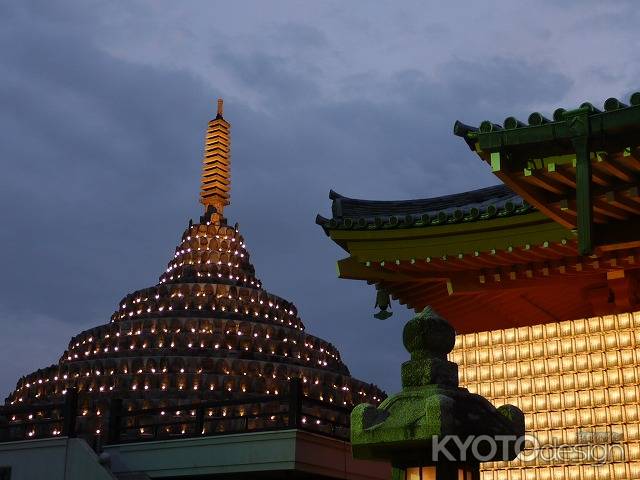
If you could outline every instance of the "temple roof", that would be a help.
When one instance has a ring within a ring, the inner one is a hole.
[[[603,112],[588,102],[573,110],[557,109],[549,119],[537,112],[530,114],[528,125],[510,116],[500,126],[488,120],[475,127],[456,122],[453,130],[504,184],[435,198],[394,201],[355,200],[331,192],[332,218],[317,217],[316,221],[329,237],[350,254],[338,262],[339,277],[363,280],[376,285],[378,298],[382,291],[417,311],[430,304],[450,319],[460,333],[607,314],[627,312],[640,306],[640,229],[640,108],[640,93],[634,93],[628,105],[613,97],[605,101]]]
[[[557,108],[550,119],[537,112],[530,114],[527,124],[511,116],[506,118],[501,126],[486,119],[477,127],[471,127],[456,121],[453,134],[462,137],[472,150],[491,167],[492,172],[522,198],[559,224],[571,229],[577,229],[579,250],[583,254],[590,254],[598,247],[616,248],[616,244],[624,244],[638,240],[638,234],[626,228],[629,220],[640,221],[638,181],[640,177],[640,91],[630,96],[629,105],[613,97],[605,101],[602,111],[587,101],[574,109]]]
[[[316,222],[325,228],[352,229],[379,229],[419,227],[474,221],[521,214],[534,210],[505,185],[497,185],[461,193],[429,198],[411,200],[385,201],[366,200],[349,198],[332,191],[329,196],[332,201],[332,218],[328,219],[318,215]]]
[[[483,121],[478,127],[471,127],[457,121],[454,126],[454,134],[468,141],[471,149],[476,151],[476,142],[480,141],[482,150],[493,147],[538,144],[552,138],[556,140],[555,146],[548,146],[555,149],[557,153],[574,153],[570,143],[558,141],[564,138],[569,139],[572,135],[572,124],[566,122],[572,112],[582,111],[593,125],[591,131],[595,133],[607,132],[617,134],[629,129],[637,132],[638,126],[638,116],[640,104],[640,91],[630,95],[629,105],[616,98],[612,97],[605,101],[601,110],[589,102],[584,102],[573,110],[560,107],[554,110],[550,119],[538,112],[532,112],[528,117],[528,124],[512,116],[505,118],[501,125],[488,120]],[[611,146],[611,138],[600,138],[600,146]],[[496,133],[501,132],[500,136],[482,136],[482,134]]]

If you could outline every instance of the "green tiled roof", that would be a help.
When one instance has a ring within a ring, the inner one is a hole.
[[[504,217],[529,213],[536,210],[503,184],[467,192],[433,198],[397,201],[377,201],[348,198],[331,191],[330,196],[332,202],[332,218],[326,218],[320,215],[316,216],[316,223],[327,231],[336,229],[347,230],[370,230],[424,227],[478,221],[499,217]]]
[[[463,138],[472,150],[476,150],[476,142],[480,140],[480,148],[487,148],[492,149],[497,147],[539,142],[549,137],[561,139],[568,136],[571,132],[571,126],[567,124],[567,117],[578,111],[585,111],[592,121],[591,129],[592,133],[605,132],[615,133],[626,128],[637,126],[638,107],[640,107],[640,91],[630,95],[629,105],[616,98],[612,97],[605,101],[601,110],[589,102],[585,102],[575,109],[569,111],[563,108],[557,108],[549,118],[538,112],[534,112],[529,115],[526,123],[513,116],[506,117],[501,126],[488,120],[483,121],[478,127],[468,126],[456,120],[454,127],[454,134]],[[492,141],[488,139],[493,138],[485,135],[500,133],[508,136],[501,136]],[[543,127],[548,127],[552,130],[540,130],[532,127]],[[486,141],[481,140],[486,136]]]

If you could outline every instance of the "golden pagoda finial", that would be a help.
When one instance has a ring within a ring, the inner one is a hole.
[[[200,196],[200,201],[208,212],[209,207],[214,207],[217,215],[222,215],[224,207],[230,203],[230,124],[223,119],[223,99],[217,99],[217,116],[209,122],[206,134]]]

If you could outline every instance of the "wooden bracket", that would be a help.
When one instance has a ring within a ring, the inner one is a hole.
[[[622,311],[628,311],[634,307],[639,303],[639,288],[640,284],[638,280],[638,275],[635,270],[615,270],[607,273],[607,278],[609,289],[611,290],[616,307]]]

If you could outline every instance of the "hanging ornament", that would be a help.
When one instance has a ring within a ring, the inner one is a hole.
[[[379,308],[380,310],[378,313],[374,314],[374,317],[380,320],[386,320],[394,314],[386,310],[390,307],[390,298],[388,293],[382,288],[378,288],[376,298],[375,308]]]

